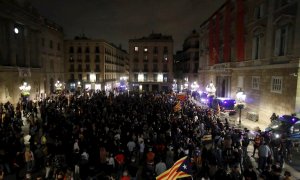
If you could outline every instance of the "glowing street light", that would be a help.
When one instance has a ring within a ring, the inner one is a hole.
[[[216,91],[216,89],[213,83],[212,82],[211,80],[210,85],[209,83],[206,87],[206,90],[209,96],[214,96]]]
[[[172,88],[172,89],[175,93],[177,90],[177,82],[175,78],[173,81]]]
[[[191,84],[192,91],[197,91],[199,87],[198,83],[195,81]]]
[[[239,110],[239,125],[241,125],[241,116],[242,110],[245,106],[246,95],[242,89],[241,88],[237,91],[236,95],[236,99],[237,103],[236,106]]]
[[[18,88],[21,90],[21,94],[24,96],[29,96],[30,94],[31,87],[27,82],[23,82],[23,84]]]
[[[61,91],[63,87],[63,85],[60,81],[56,81],[55,85],[56,91]]]

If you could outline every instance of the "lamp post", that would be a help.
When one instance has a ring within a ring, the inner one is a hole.
[[[59,93],[62,89],[63,85],[59,80],[57,81],[56,81],[55,85],[56,93]]]
[[[187,92],[188,91],[189,83],[188,77],[187,77],[183,79],[185,80],[184,86],[184,88]]]
[[[209,83],[206,87],[206,90],[208,94],[208,96],[214,96],[216,91],[216,89],[213,83],[212,82],[211,80],[210,85]]]
[[[195,81],[191,84],[192,91],[197,91],[199,87],[198,83]]]
[[[241,126],[241,119],[242,109],[245,108],[245,103],[246,95],[242,89],[241,88],[237,91],[236,96],[237,106],[236,104],[237,108],[238,110],[239,108],[239,126]]]
[[[81,92],[81,82],[79,80],[77,83],[77,90],[80,94]]]
[[[172,88],[173,92],[177,92],[177,82],[175,78],[173,81]]]
[[[21,91],[21,95],[25,97],[28,97],[30,94],[31,87],[27,82],[23,82],[23,83],[19,88]]]

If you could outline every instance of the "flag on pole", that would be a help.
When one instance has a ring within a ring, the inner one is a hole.
[[[158,176],[157,175],[156,180],[174,180],[180,178],[189,177],[192,175],[191,166],[191,162],[189,157],[186,156],[182,158],[175,162],[173,166],[169,169]]]
[[[181,109],[181,105],[180,101],[173,107],[173,111],[176,112],[180,111]]]

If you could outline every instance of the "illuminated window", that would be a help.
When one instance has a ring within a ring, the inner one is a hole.
[[[252,76],[252,89],[259,90],[260,88],[259,83],[260,85],[260,77],[256,76]]]
[[[138,47],[136,45],[134,48],[135,53],[136,52],[138,52]]]
[[[278,93],[282,93],[282,77],[276,76],[272,76],[271,85],[271,92]]]
[[[168,76],[169,75],[165,74],[163,76],[163,82],[168,82]]]
[[[158,74],[157,78],[157,82],[163,82],[163,74]]]
[[[158,79],[158,75],[157,74],[153,74],[153,78],[154,82],[157,82]]]
[[[144,81],[144,74],[138,74],[138,82],[140,82]]]

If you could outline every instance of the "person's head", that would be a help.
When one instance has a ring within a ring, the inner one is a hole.
[[[251,163],[248,167],[251,172],[253,169],[253,165]]]
[[[291,177],[291,173],[289,171],[285,171],[284,174],[285,177]]]
[[[267,179],[265,175],[261,174],[258,176],[258,180],[266,180]]]

